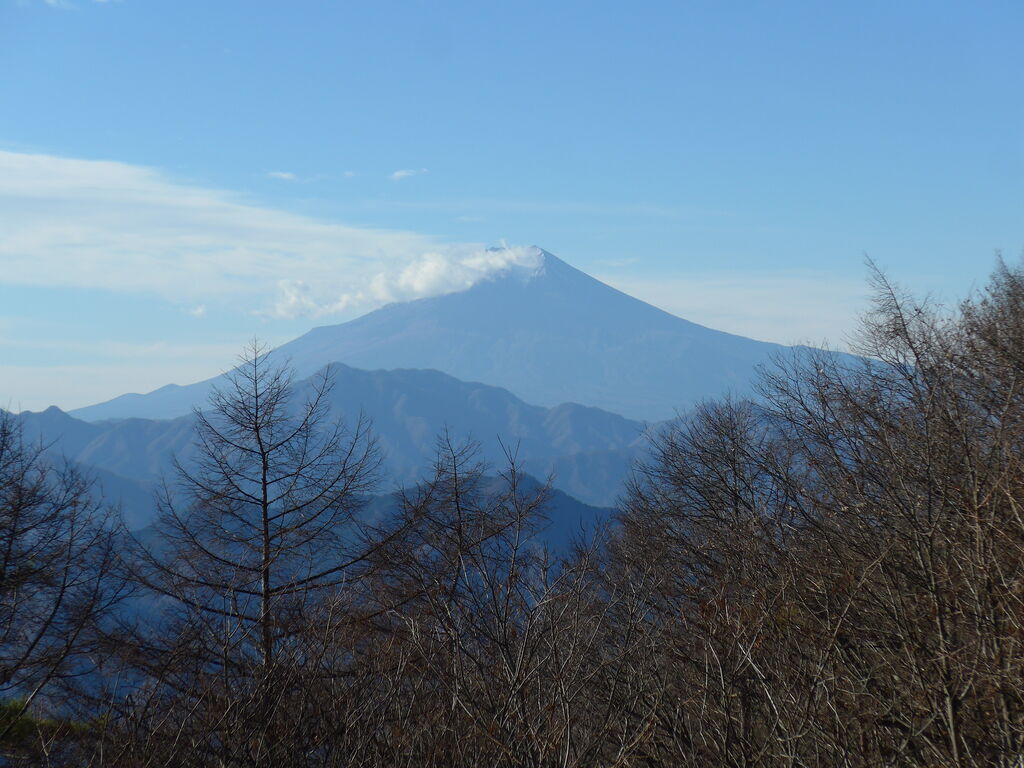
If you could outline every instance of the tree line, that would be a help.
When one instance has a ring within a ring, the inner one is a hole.
[[[951,312],[912,297],[875,274],[875,299],[852,356],[812,350],[782,358],[759,374],[756,398],[708,401],[662,428],[633,476],[612,521],[564,553],[543,546],[547,491],[527,482],[511,450],[504,468],[481,467],[471,446],[441,435],[433,474],[385,508],[365,502],[379,479],[381,458],[366,420],[344,425],[327,413],[328,375],[299,400],[287,370],[254,345],[197,418],[198,460],[178,469],[156,498],[157,522],[142,532],[125,532],[80,471],[54,461],[22,435],[15,416],[0,415],[0,764],[63,766],[794,766],[1023,766],[1024,745],[1024,270],[1000,264],[986,287]]]

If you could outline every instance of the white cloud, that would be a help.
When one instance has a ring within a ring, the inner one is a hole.
[[[356,289],[338,294],[334,300],[324,300],[324,291],[315,289],[311,282],[300,279],[284,279],[277,282],[277,300],[271,309],[261,313],[272,317],[285,318],[338,314],[388,303],[444,294],[466,289],[480,281],[518,267],[530,269],[538,266],[540,251],[531,247],[511,247],[498,251],[490,251],[476,247],[449,245],[427,251],[404,263],[395,262],[371,275]]]
[[[207,309],[205,305],[201,304],[195,306],[188,310],[188,313],[192,316],[196,318],[201,319],[205,317],[207,313]]]
[[[70,0],[42,0],[43,4],[50,7],[65,10],[75,10],[78,6]],[[120,0],[93,0],[94,3],[100,4],[104,4],[116,2],[120,2]],[[29,0],[17,0],[18,4],[23,5],[29,4]]]
[[[394,181],[399,181],[403,179],[418,175],[422,175],[428,173],[427,169],[423,168],[418,170],[412,169],[405,169],[397,170],[390,175],[390,179]]]
[[[272,171],[267,173],[268,177],[273,179],[289,181],[296,181],[298,178],[296,174],[286,171]]]
[[[516,247],[500,254],[486,252],[482,245],[445,243],[414,233],[359,229],[252,204],[222,191],[173,181],[153,169],[120,163],[0,151],[0,284],[97,288],[116,292],[153,294],[185,306],[221,306],[244,312],[281,317],[319,316],[350,310],[363,310],[387,302],[458,290],[505,268],[536,262],[536,251]]]

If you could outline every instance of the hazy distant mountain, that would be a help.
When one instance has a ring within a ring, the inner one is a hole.
[[[505,388],[528,402],[551,407],[566,402],[582,403],[638,419],[657,420],[668,418],[702,398],[747,389],[753,369],[783,347],[712,330],[674,316],[601,283],[546,252],[538,251],[538,266],[514,268],[461,292],[386,306],[350,322],[316,328],[279,348],[305,377],[332,361],[364,369],[436,369],[466,381],[478,381]],[[213,380],[187,386],[171,385],[145,395],[127,395],[71,413],[88,421],[134,416],[166,418],[182,415],[204,401]]]
[[[549,492],[545,509],[547,520],[541,525],[540,540],[554,551],[565,553],[571,544],[585,534],[594,532],[598,526],[609,521],[614,511],[610,508],[586,504],[555,488]],[[399,502],[398,493],[389,493],[375,496],[369,500],[367,510],[371,515],[382,513],[394,508]],[[479,488],[485,496],[501,494],[508,489],[504,481],[493,476],[485,476]],[[523,475],[518,485],[518,492],[525,497],[535,493],[540,487],[540,482],[534,477]]]
[[[642,449],[644,424],[594,408],[565,403],[552,409],[528,405],[504,389],[460,381],[434,370],[363,371],[340,365],[330,366],[335,384],[330,397],[331,414],[352,423],[362,411],[370,419],[385,460],[384,471],[385,486],[412,482],[424,477],[434,456],[438,436],[446,430],[456,443],[473,438],[480,444],[480,457],[499,468],[504,461],[502,445],[517,452],[524,470],[542,479],[555,471],[555,486],[591,505],[610,506],[620,491],[632,458]],[[134,418],[89,423],[75,418],[53,407],[42,412],[19,414],[28,437],[45,439],[57,452],[73,460],[135,482],[150,483],[171,470],[173,456],[187,464],[193,452],[193,415],[161,420]],[[295,384],[299,399],[310,384],[306,379]]]
[[[611,520],[614,509],[586,504],[556,489],[549,492],[544,509],[546,521],[541,524],[538,539],[556,554],[567,554],[571,545],[587,535],[596,531],[597,527]],[[399,491],[371,495],[366,501],[365,513],[371,518],[384,515],[396,509],[401,502]],[[134,530],[134,535],[142,541],[156,544],[152,522],[152,509],[150,504],[149,515],[145,517],[135,514],[129,521],[129,527]],[[481,485],[482,492],[487,495],[500,493],[505,490],[504,481],[494,476],[485,476]],[[519,492],[524,496],[534,493],[540,486],[540,481],[528,475],[522,475],[518,486]]]
[[[69,416],[54,406],[43,412],[37,413],[25,412],[19,415],[24,429],[24,437],[31,443],[41,442],[58,464],[65,460],[82,470],[94,482],[92,493],[107,504],[121,507],[128,525],[134,529],[147,524],[152,515],[153,483],[145,479],[127,477],[79,458],[88,453],[88,447],[104,434],[104,427],[80,421]]]
[[[193,419],[191,415],[170,420],[153,420],[134,418],[108,422],[88,423],[75,418],[54,406],[42,412],[24,412],[19,414],[27,437],[41,439],[51,446],[52,451],[83,464],[95,467],[122,477],[148,482],[156,479],[169,470],[174,454],[186,460],[192,453]]]

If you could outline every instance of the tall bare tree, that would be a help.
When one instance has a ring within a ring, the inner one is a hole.
[[[464,449],[443,438],[433,476],[397,499],[393,510],[358,510],[374,455],[364,431],[320,430],[326,382],[313,387],[304,405],[288,399],[288,379],[254,351],[199,423],[201,462],[183,471],[184,507],[168,492],[159,529],[137,572],[154,596],[150,626],[129,648],[132,703],[114,711],[102,763],[123,765],[440,766],[996,766],[1020,768],[1024,755],[1024,270],[1000,266],[987,289],[952,312],[912,299],[876,274],[876,308],[866,319],[858,357],[814,351],[783,359],[762,374],[758,399],[708,402],[663,429],[630,485],[615,525],[575,552],[553,555],[542,543],[548,491],[520,474],[513,456],[495,478]]]
[[[27,441],[17,416],[0,410],[0,693],[3,709],[0,718],[0,751],[46,750],[47,733],[36,726],[48,721],[51,731],[64,712],[58,690],[90,672],[100,642],[102,625],[123,594],[124,584],[118,558],[119,544],[115,513],[96,498],[90,479],[70,463],[49,459],[42,444]]]
[[[1019,765],[1024,747],[1024,661],[1019,634],[1024,626],[1024,534],[1020,512],[1024,482],[1024,397],[1020,350],[1024,342],[1022,273],[1000,267],[985,294],[966,302],[955,315],[916,301],[876,275],[877,300],[861,338],[862,361],[818,352],[781,362],[763,376],[761,402],[709,404],[659,438],[653,461],[641,470],[624,511],[627,561],[658,559],[665,576],[652,582],[648,602],[661,627],[660,653],[666,696],[676,704],[660,717],[654,743],[661,762],[698,765]]]
[[[178,464],[178,485],[165,487],[152,537],[137,547],[137,575],[159,606],[153,629],[143,633],[134,660],[140,662],[161,703],[174,705],[177,716],[196,728],[189,739],[183,731],[156,729],[172,742],[168,762],[184,760],[182,749],[191,749],[195,764],[214,758],[229,764],[288,764],[302,738],[279,730],[290,725],[286,710],[323,670],[323,640],[346,618],[329,609],[341,589],[357,590],[372,561],[380,530],[362,515],[362,504],[375,479],[379,459],[366,422],[361,418],[350,428],[329,418],[330,373],[323,370],[303,392],[296,391],[289,368],[276,365],[271,354],[254,343],[211,396],[208,409],[195,411],[197,458],[187,466]],[[164,706],[149,713],[158,717],[171,710]]]
[[[616,761],[629,752],[647,712],[640,675],[646,644],[629,590],[621,591],[602,577],[602,535],[570,552],[551,553],[544,543],[550,489],[520,472],[513,453],[496,473],[475,461],[472,444],[455,445],[447,436],[440,440],[434,475],[402,500],[408,517],[418,520],[414,535],[387,554],[395,585],[412,597],[396,613],[392,636],[409,660],[404,673],[410,695],[401,703],[408,710],[393,752],[382,763],[395,764],[401,755],[412,765],[586,766]]]

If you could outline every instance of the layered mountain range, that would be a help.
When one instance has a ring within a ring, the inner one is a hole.
[[[414,482],[430,469],[440,435],[447,433],[455,443],[476,442],[480,460],[498,466],[506,462],[505,450],[515,454],[525,471],[541,479],[554,475],[554,486],[591,505],[609,506],[614,502],[633,458],[643,449],[645,425],[599,409],[567,404],[549,409],[527,404],[504,389],[463,382],[440,372],[425,370],[363,371],[336,363],[326,368],[334,383],[328,399],[331,415],[351,425],[364,414],[369,419],[383,458],[382,474],[384,487]],[[171,419],[126,418],[87,423],[52,406],[44,412],[19,414],[27,437],[45,439],[54,451],[78,463],[135,482],[152,483],[173,473],[174,457],[187,465],[194,453],[192,414]],[[301,399],[314,382],[310,378],[295,383],[297,399]],[[601,467],[599,474],[586,471],[593,466]]]
[[[511,450],[527,473],[552,480],[558,505],[573,521],[601,515],[620,495],[632,462],[641,455],[655,423],[681,412],[700,399],[748,390],[754,369],[787,348],[716,331],[674,316],[601,283],[539,248],[534,265],[512,267],[460,292],[386,306],[344,324],[319,327],[276,349],[274,355],[294,368],[298,390],[311,386],[310,378],[327,368],[335,383],[330,402],[332,414],[350,422],[367,415],[384,456],[384,491],[415,481],[429,471],[439,434],[446,433],[455,441],[476,440],[481,459],[500,465]],[[57,408],[20,415],[27,434],[49,442],[52,451],[94,471],[108,496],[123,503],[130,525],[143,527],[153,515],[149,495],[157,480],[171,473],[174,457],[187,465],[193,452],[193,409],[202,407],[222,376],[185,386],[169,385],[147,394],[129,394],[65,414]]]

